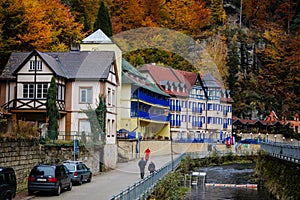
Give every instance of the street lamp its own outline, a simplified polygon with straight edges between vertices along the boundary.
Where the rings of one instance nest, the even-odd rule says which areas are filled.
[[[293,146],[293,139],[291,139],[291,143]]]
[[[274,136],[275,142],[276,144],[276,139],[277,135],[276,134]]]
[[[285,142],[285,137],[282,138],[283,142]]]
[[[266,133],[266,142],[268,142],[268,133]]]
[[[242,141],[242,131],[240,134],[241,139]]]
[[[259,131],[258,136],[258,144],[260,141],[260,137],[261,133]]]
[[[251,139],[252,141],[252,132],[250,132]]]

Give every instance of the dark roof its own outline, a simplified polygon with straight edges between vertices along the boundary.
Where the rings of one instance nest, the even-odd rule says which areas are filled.
[[[52,53],[48,54],[55,58],[65,72],[68,78],[73,79],[107,79],[109,74],[110,67],[111,67],[115,59],[113,51],[85,51],[81,52],[78,51],[74,52]]]
[[[221,88],[219,84],[217,83],[216,79],[212,76],[210,72],[209,72],[204,76],[203,81],[205,86],[209,88],[213,88],[213,87],[217,88]]]
[[[99,80],[108,78],[110,68],[114,62],[115,56],[113,51],[89,51],[53,52],[47,52],[43,53],[36,50],[32,52],[28,52],[20,53],[22,52],[12,53],[5,67],[1,76],[2,79],[7,78],[15,78],[14,74],[30,56],[34,52],[35,52],[40,56],[43,61],[47,63],[49,68],[57,75],[63,77],[71,79],[97,79]]]
[[[12,75],[16,68],[21,65],[28,56],[31,53],[29,52],[24,53],[20,52],[13,52],[9,58],[9,59],[0,77],[3,78],[8,78],[6,79],[12,78],[16,78]]]
[[[125,83],[134,84],[138,86],[153,92],[159,94],[166,96],[170,96],[169,95],[161,90],[154,84],[150,82],[149,81],[147,78],[134,67],[128,62],[124,59],[122,59],[122,83]]]

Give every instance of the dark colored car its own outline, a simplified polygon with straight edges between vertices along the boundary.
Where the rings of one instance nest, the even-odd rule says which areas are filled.
[[[72,177],[72,182],[74,183],[78,183],[80,186],[83,182],[84,181],[91,182],[92,178],[92,173],[90,169],[84,163],[80,161],[65,161],[63,164],[66,166],[71,173]]]
[[[17,185],[16,180],[16,176],[13,168],[8,168],[10,167],[4,168],[6,167],[0,167],[0,200],[9,200],[13,199],[16,195],[16,191]]]
[[[61,191],[64,189],[66,189],[70,191],[72,188],[71,174],[67,168],[62,164],[55,165],[51,165],[39,164],[41,165],[37,165],[32,169],[28,178],[28,194],[32,194],[36,191],[50,191],[55,192],[56,195],[60,195]]]

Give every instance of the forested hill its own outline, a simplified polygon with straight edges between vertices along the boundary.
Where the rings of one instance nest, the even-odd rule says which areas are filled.
[[[0,63],[2,68],[9,53],[16,51],[29,51],[36,49],[43,51],[63,51],[68,50],[72,42],[78,42],[98,28],[103,29],[107,35],[115,35],[122,32],[143,27],[158,27],[177,31],[189,36],[206,48],[207,54],[200,58],[205,62],[207,55],[218,68],[226,87],[231,90],[234,101],[234,115],[243,118],[252,118],[265,117],[272,109],[280,116],[289,118],[295,113],[300,111],[300,103],[299,99],[300,87],[300,2],[296,0],[161,0],[61,0],[0,0]],[[209,67],[210,62],[190,63],[178,55],[159,49],[140,49],[124,54],[125,58],[137,67],[145,63],[153,62],[171,66],[178,69],[202,72],[201,69]]]

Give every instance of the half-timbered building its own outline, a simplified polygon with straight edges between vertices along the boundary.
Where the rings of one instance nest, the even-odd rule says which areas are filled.
[[[35,50],[34,51],[25,53],[18,52],[12,53],[1,76],[1,96],[0,101],[2,114],[10,117],[15,121],[19,120],[34,121],[41,127],[46,124],[46,103],[47,91],[52,77],[55,78],[58,88],[58,93],[56,102],[60,113],[59,121],[59,137],[69,137],[83,133],[90,134],[91,130],[88,118],[84,111],[88,109],[88,104],[94,109],[99,101],[99,95],[102,94],[106,96],[107,110],[106,118],[108,122],[106,129],[106,144],[115,144],[116,124],[116,91],[119,83],[115,59],[115,53],[112,51],[81,51],[59,52],[42,52]]]

